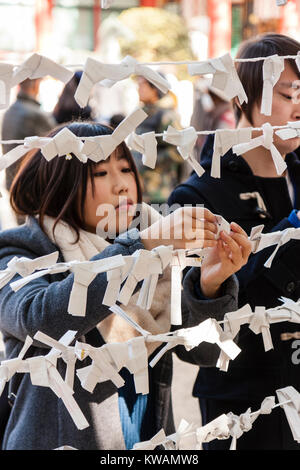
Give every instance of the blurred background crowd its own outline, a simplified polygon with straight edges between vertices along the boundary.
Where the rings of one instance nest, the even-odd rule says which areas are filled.
[[[51,128],[73,119],[86,119],[100,121],[115,127],[140,103],[150,117],[137,129],[137,134],[152,131],[162,133],[170,124],[178,129],[192,125],[197,130],[213,130],[217,128],[234,128],[235,122],[231,104],[212,88],[209,79],[188,76],[186,66],[161,65],[156,68],[173,86],[166,96],[144,79],[137,77],[120,82],[110,89],[95,85],[87,107],[80,110],[73,97],[81,75],[82,66],[88,55],[106,63],[119,63],[127,54],[143,62],[202,60],[229,52],[234,56],[240,43],[251,36],[268,31],[280,32],[299,39],[300,0],[290,0],[284,8],[277,7],[274,0],[114,0],[110,9],[101,9],[101,0],[0,0],[0,60],[19,64],[33,52],[38,52],[64,65],[71,65],[76,73],[71,81],[64,87],[62,83],[50,78],[39,80],[27,80],[12,90],[10,109],[0,111],[1,139],[22,139],[30,135],[46,135]],[[140,155],[135,155],[138,166],[142,174],[147,202],[160,203],[165,202],[173,188],[189,174],[190,170],[178,155],[175,147],[164,143],[159,139],[158,162],[155,170],[148,170],[140,164]],[[21,223],[22,219],[17,220],[8,205],[8,191],[18,165],[0,173],[0,184],[2,195],[0,202],[0,222],[2,230]],[[204,139],[199,136],[194,155],[199,158]],[[13,146],[3,145],[3,154]]]

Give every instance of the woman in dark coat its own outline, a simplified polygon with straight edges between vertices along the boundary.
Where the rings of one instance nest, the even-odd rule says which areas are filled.
[[[281,176],[277,175],[269,150],[261,146],[238,157],[230,150],[221,160],[221,179],[210,178],[214,137],[209,135],[201,156],[201,163],[206,171],[200,179],[194,172],[187,181],[176,188],[169,198],[169,204],[203,204],[214,213],[220,214],[230,222],[235,220],[249,235],[252,227],[263,224],[265,233],[281,230],[291,227],[300,227],[300,165],[299,154],[293,152],[299,147],[300,139],[296,138],[284,141],[274,134],[274,143],[287,164],[287,171]],[[294,339],[282,340],[282,333],[300,331],[299,325],[283,322],[271,326],[274,349],[265,353],[261,335],[255,335],[246,324],[240,328],[239,342],[242,352],[230,365],[227,373],[214,368],[201,368],[192,393],[199,398],[203,422],[205,424],[221,414],[230,411],[239,414],[251,406],[253,411],[260,408],[261,401],[268,395],[274,395],[276,389],[291,385],[300,391],[300,366],[291,358],[299,344]],[[247,264],[238,274],[240,286],[239,297],[239,307],[249,302],[253,310],[255,306],[275,307],[281,303],[279,299],[282,295],[297,300],[300,296],[300,241],[290,241],[279,250],[270,269],[265,268],[264,264],[274,247],[262,251],[250,257]],[[249,101],[241,106],[236,102],[238,128],[259,127],[266,121],[275,126],[300,119],[300,105],[295,98],[295,85],[300,75],[294,60],[285,60],[285,68],[273,91],[272,116],[265,116],[259,113],[263,85],[262,72],[262,62],[239,62],[237,68],[238,74],[247,94]],[[271,414],[259,418],[255,426],[255,431],[243,435],[238,442],[238,449],[299,449],[300,445],[295,443],[283,412],[277,407]],[[282,35],[268,34],[242,44],[238,56],[242,58],[282,55],[297,55],[300,43]],[[228,449],[229,443],[225,441],[211,441],[207,449]],[[253,132],[253,138],[260,134]]]

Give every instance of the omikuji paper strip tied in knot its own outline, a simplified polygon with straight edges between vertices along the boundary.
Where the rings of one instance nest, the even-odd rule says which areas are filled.
[[[235,145],[243,143],[247,143],[251,140],[252,130],[251,128],[245,128],[243,129],[230,130],[226,129],[220,129],[216,130],[214,140],[214,149],[212,159],[211,176],[217,178],[221,178],[221,157],[223,156]]]
[[[13,73],[14,66],[10,64],[2,63],[0,65],[0,109],[4,109],[8,107],[10,102],[10,93],[12,85],[12,81]]]
[[[67,379],[71,384],[72,380],[71,376],[72,372],[74,376],[74,352],[70,349],[64,349],[63,346],[67,347],[74,338],[76,332],[68,330],[58,342],[40,332],[36,332],[35,339],[39,338],[49,344],[55,344],[46,356],[36,356],[23,360],[23,358],[28,348],[32,343],[31,339],[25,342],[25,346],[22,350],[18,358],[6,361],[2,361],[0,369],[0,379],[1,377],[1,369],[8,370],[8,380],[16,373],[30,373],[31,381],[33,385],[48,387],[62,400],[75,424],[79,430],[89,427],[89,425],[78,405],[73,397],[74,392],[67,382],[64,381],[56,368],[57,361],[61,356],[67,364],[71,359],[70,369],[66,376]]]
[[[295,60],[297,66],[300,73],[300,51],[298,51],[297,58]]]
[[[288,422],[293,436],[293,439],[299,443],[300,443],[300,395],[298,391],[294,387],[290,386],[277,390],[276,392],[279,402],[282,403],[281,407],[283,408]]]
[[[90,93],[94,85],[99,82],[101,86],[110,87],[120,81],[130,77],[132,75],[142,76],[165,94],[170,88],[170,83],[158,73],[147,66],[139,64],[137,60],[130,56],[126,56],[121,62],[120,64],[106,64],[89,57],[85,63],[82,76],[74,96],[75,100],[82,107],[86,107]]]
[[[125,118],[110,135],[103,135],[90,138],[89,137],[85,138],[85,142],[82,150],[86,157],[96,162],[107,159],[113,152],[136,128],[140,124],[149,116],[145,113],[140,107]]]
[[[288,122],[287,124],[287,128],[285,129],[281,129],[276,131],[275,134],[279,136],[282,140],[287,140],[293,138],[299,138],[300,136],[300,121],[296,121],[294,122]]]
[[[300,229],[292,227],[281,231],[272,232],[264,234],[263,235],[262,231],[265,226],[262,225],[252,228],[249,238],[252,244],[252,253],[256,253],[262,250],[267,247],[277,244],[277,246],[270,257],[267,260],[264,265],[265,267],[270,268],[272,264],[274,258],[280,248],[291,240],[300,240]]]
[[[284,59],[280,57],[276,54],[265,59],[263,65],[263,87],[261,105],[261,113],[270,116],[272,112],[273,86],[277,83],[284,68]]]
[[[185,268],[191,266],[201,267],[202,258],[193,258],[186,256],[186,252],[183,248],[182,250],[176,250],[173,254],[171,262],[171,325],[182,325],[181,301],[182,279],[182,273]]]
[[[142,163],[146,166],[151,167],[149,168],[154,169],[156,164],[157,158],[157,142],[154,131],[146,133],[140,135],[135,133],[131,133],[128,138],[127,143],[128,147],[132,150],[138,152],[142,154]]]
[[[19,258],[15,257],[9,261],[5,270],[0,271],[0,289],[10,282],[16,274],[20,275],[24,278],[34,272],[35,270],[48,268],[57,262],[59,252],[57,251],[50,254],[34,259],[23,257]]]
[[[232,340],[236,337],[240,330],[240,327],[242,324],[249,323],[252,315],[252,311],[250,305],[248,304],[234,312],[229,312],[225,314],[224,319],[224,336]],[[227,371],[229,366],[230,358],[222,349],[216,365],[221,370],[225,372]]]
[[[205,171],[201,165],[198,162],[193,155],[193,150],[197,140],[198,136],[194,128],[190,127],[182,130],[178,130],[173,127],[170,124],[167,129],[163,134],[163,139],[164,141],[177,146],[177,149],[182,158],[187,161],[197,174],[200,178]]]
[[[246,432],[252,429],[252,424],[257,418],[260,414],[270,414],[275,406],[275,396],[271,396],[265,398],[262,403],[260,410],[252,413],[250,407],[244,414],[243,412],[239,417],[231,412],[227,414],[228,420],[228,425],[230,434],[233,438],[231,443],[230,450],[236,450],[237,439],[241,437],[245,431]]]
[[[273,161],[278,175],[280,175],[286,170],[287,166],[281,155],[275,146],[273,142],[273,128],[269,123],[265,123],[262,125],[263,135],[250,140],[248,143],[244,143],[238,144],[233,146],[232,151],[238,155],[241,155],[260,146],[262,146],[269,150],[270,150]]]
[[[13,74],[12,87],[20,83],[26,79],[36,79],[44,77],[49,75],[50,76],[65,83],[66,83],[71,79],[75,72],[72,72],[65,67],[60,65],[48,58],[36,53],[35,53],[26,60],[16,68]]]
[[[238,97],[240,104],[247,103],[248,102],[248,98],[236,71],[233,60],[229,53],[227,53],[221,57],[210,59],[204,62],[200,62],[195,64],[190,64],[188,67],[189,74],[193,76],[194,75],[213,74],[212,86],[220,91],[228,101],[232,100],[234,97]]]

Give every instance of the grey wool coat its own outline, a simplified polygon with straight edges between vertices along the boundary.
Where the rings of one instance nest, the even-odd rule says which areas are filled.
[[[3,449],[53,449],[67,444],[81,450],[95,449],[108,450],[125,448],[118,407],[118,392],[112,381],[98,383],[92,394],[82,388],[76,375],[74,387],[74,397],[89,423],[89,427],[81,431],[77,429],[63,403],[49,388],[32,385],[29,374],[16,374],[12,380],[21,378],[17,391],[16,397],[4,436]],[[98,275],[89,287],[86,313],[85,317],[74,317],[67,313],[68,302],[73,282],[73,274],[59,273],[34,280],[15,293],[8,284],[0,292],[0,328],[3,334],[7,359],[15,358],[20,351],[27,335],[31,337],[39,330],[58,340],[68,330],[78,330],[76,338],[96,346],[105,343],[95,326],[111,312],[102,302],[107,282],[105,273]],[[224,283],[222,297],[208,301],[199,299],[195,292],[194,285],[199,282],[199,268],[192,268],[184,278],[182,299],[183,327],[192,326],[210,317],[222,320],[224,313],[237,309],[237,279],[233,276]],[[33,259],[50,253],[58,249],[43,232],[35,218],[29,217],[26,224],[17,228],[0,232],[0,270],[5,269],[9,261],[15,256],[19,257],[23,256]],[[163,426],[167,434],[174,432],[170,390],[172,377],[172,353],[168,351],[153,369],[151,375],[151,393],[155,394],[154,427],[157,433]],[[119,236],[113,244],[91,259],[95,260],[118,254],[129,255],[144,247],[135,228]],[[183,352],[184,359],[205,366],[215,365],[219,350],[208,343],[203,343],[188,353]],[[30,357],[47,354],[48,350],[44,345],[35,341],[28,351],[26,357]],[[64,375],[66,367],[60,358],[57,364],[59,372]],[[81,367],[88,365],[85,360],[75,365]],[[60,253],[59,262],[65,261]],[[98,336],[95,344],[95,334]]]

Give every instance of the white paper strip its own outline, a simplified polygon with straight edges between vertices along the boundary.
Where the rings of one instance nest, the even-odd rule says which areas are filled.
[[[157,142],[154,131],[139,135],[133,132],[129,136],[127,143],[128,147],[132,150],[138,152],[142,154],[142,161],[144,165],[154,169],[156,164],[157,158]]]
[[[275,146],[273,142],[273,128],[269,123],[265,123],[262,125],[263,135],[250,140],[248,143],[243,143],[234,145],[232,149],[237,155],[241,155],[260,146],[262,146],[269,150],[270,150],[273,161],[278,175],[280,175],[286,170],[287,166],[281,155]]]
[[[36,53],[34,53],[26,60],[16,68],[13,74],[12,85],[13,87],[26,79],[36,79],[44,77],[49,75],[54,78],[63,82],[66,83],[71,79],[74,73],[65,67],[60,65],[48,58]]]
[[[300,443],[300,395],[298,391],[292,386],[288,386],[288,387],[276,390],[276,393],[278,397],[279,403],[283,403],[287,401],[290,402],[281,405],[286,415],[294,440]]]
[[[84,68],[82,76],[76,91],[74,97],[80,107],[86,107],[90,93],[94,85],[98,82],[103,86],[111,87],[119,81],[129,78],[132,74],[142,76],[163,92],[166,93],[170,88],[170,83],[158,73],[147,66],[139,64],[137,60],[130,56],[126,56],[121,62],[120,64],[108,64],[102,63],[90,57],[87,58]]]
[[[270,116],[272,113],[273,87],[277,83],[284,68],[284,59],[276,54],[268,57],[264,60],[263,67],[263,87],[261,105],[261,113]]]
[[[147,114],[140,108],[138,108],[125,118],[110,135],[106,135],[96,136],[92,138],[86,138],[82,151],[88,158],[96,162],[104,160],[110,156],[113,152],[131,133],[135,131],[136,127],[147,118]]]
[[[244,89],[236,71],[233,60],[229,53],[227,53],[221,57],[207,60],[208,61],[188,65],[188,70],[190,75],[194,75],[213,74],[212,86],[219,90],[224,96],[229,101],[237,96],[239,100],[240,104],[247,103],[248,99]]]

